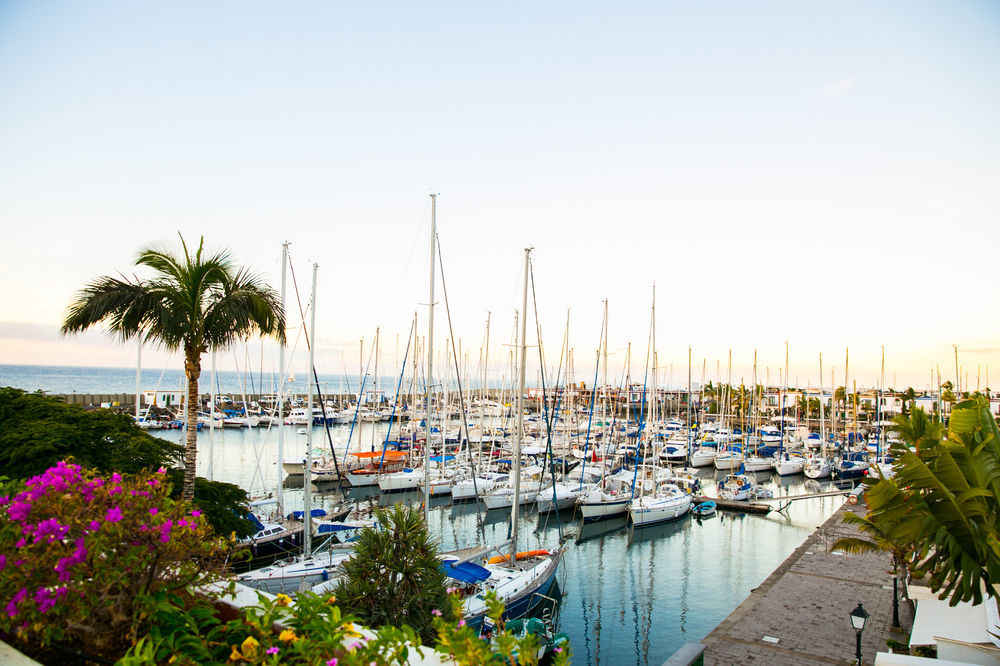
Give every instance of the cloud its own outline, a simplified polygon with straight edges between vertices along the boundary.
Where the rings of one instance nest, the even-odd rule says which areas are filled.
[[[820,93],[823,97],[831,98],[836,97],[840,97],[848,94],[852,91],[856,84],[856,79],[852,76],[848,76],[826,85],[821,88]]]

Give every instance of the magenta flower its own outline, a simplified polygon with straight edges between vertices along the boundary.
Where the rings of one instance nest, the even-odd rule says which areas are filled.
[[[6,567],[6,563],[7,559],[5,554],[0,554],[0,571],[1,571]]]
[[[115,472],[112,475],[111,479],[113,483],[120,483],[122,479],[122,477],[119,473]]]
[[[94,520],[92,521],[91,521],[88,527],[90,531],[99,531],[100,527],[100,523],[98,521]]]
[[[34,600],[38,607],[40,612],[44,613],[51,609],[55,605],[56,601],[49,590],[45,588],[39,588],[34,595]]]
[[[193,510],[191,513],[192,517],[197,518],[201,516],[202,514],[203,513],[199,510]]]
[[[280,648],[275,646],[276,647],[271,647],[266,650],[267,655],[277,655],[280,650]]]
[[[162,466],[158,468],[157,473],[160,474],[165,474],[166,471],[164,467],[163,468]]]
[[[159,511],[159,509],[155,507],[149,509],[149,513],[152,515],[156,515]]]
[[[326,661],[326,666],[337,666],[338,662],[338,658],[333,658]]]
[[[113,495],[112,496],[120,494],[124,491],[123,490],[119,485],[118,487],[117,485],[112,487],[109,491],[109,495]]]
[[[459,627],[462,627],[466,625],[464,618],[457,623],[458,628]]]
[[[108,522],[116,523],[122,520],[123,516],[122,512],[119,506],[116,506],[109,510],[108,509],[105,519]]]
[[[431,612],[431,614],[437,617],[441,617],[442,616],[442,612],[438,609],[434,608]]]
[[[21,588],[6,606],[5,609],[9,617],[14,617],[17,615],[18,611],[17,605],[28,596],[28,592],[26,588]]]

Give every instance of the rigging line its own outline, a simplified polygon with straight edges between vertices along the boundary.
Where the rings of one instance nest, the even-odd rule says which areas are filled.
[[[395,417],[396,409],[399,400],[400,390],[406,369],[406,363],[411,344],[415,333],[416,323],[416,319],[413,320],[403,360],[402,367],[397,385],[389,420],[389,425],[387,429],[380,460],[380,469],[384,461],[385,454],[389,444],[389,438],[391,433],[393,421]],[[442,458],[442,466],[443,464],[443,456]]]
[[[650,348],[652,343],[653,332],[652,334],[653,318],[655,315],[655,300],[651,317],[651,325],[647,347],[647,355],[644,370],[644,378],[642,396],[642,400],[640,408],[639,426],[636,439],[635,460],[635,467],[632,488],[630,495],[630,502],[634,497],[635,484],[639,466],[639,455],[643,442],[643,438],[645,422],[645,413],[647,385],[650,361]],[[655,471],[650,481],[650,485],[655,485]],[[642,495],[645,495],[646,486],[644,483]],[[628,395],[630,401],[630,387],[627,387]],[[628,432],[628,425],[626,422],[626,437]],[[645,458],[643,454],[643,463]],[[635,526],[633,522],[633,530]]]
[[[375,348],[374,343],[369,358],[364,370],[364,375],[359,386],[358,399],[356,405],[355,414],[353,418],[345,451],[344,462],[346,465],[347,457],[355,428],[358,421],[359,413],[365,385],[368,377],[368,370],[371,365],[372,359],[372,354]]]
[[[548,408],[548,401],[546,395],[544,361],[540,327],[537,310],[537,302],[533,272],[533,263],[529,257],[528,261],[530,274],[533,307],[536,323],[536,335],[538,339],[538,343],[540,366],[540,375],[542,386],[542,402],[544,406],[547,435],[547,445],[546,455],[548,456],[551,469],[553,494],[553,507],[555,511],[557,528],[560,544],[563,537],[557,502],[557,495],[555,479],[555,465],[552,447],[552,431],[553,421],[560,405],[562,395],[558,394],[555,408],[550,415]],[[564,341],[560,355],[559,368],[556,378],[556,387],[558,387],[561,377],[565,350],[568,345],[568,322],[569,312],[567,312],[567,325],[564,337]],[[544,483],[544,465],[542,481]]]
[[[477,514],[477,522],[483,531],[484,527],[481,506],[482,500],[479,495],[476,477],[476,468],[471,449],[471,440],[468,429],[468,416],[466,410],[460,373],[458,371],[459,364],[454,342],[455,338],[452,327],[452,323],[443,266],[442,252],[439,237],[435,235],[438,252],[438,259],[441,276],[442,290],[445,303],[453,355],[455,359],[457,383],[463,427],[465,432],[466,446],[471,467],[474,494],[476,498]]]
[[[582,491],[589,447],[594,408],[597,394],[597,390],[596,386],[600,367],[600,359],[607,320],[606,315],[602,319],[602,325],[598,348],[596,354],[596,361],[590,408],[588,418],[588,424],[585,445],[584,456],[581,471],[580,490]],[[602,457],[602,470],[604,466],[603,455]]]

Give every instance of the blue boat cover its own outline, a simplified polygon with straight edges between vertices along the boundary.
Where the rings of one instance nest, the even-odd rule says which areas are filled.
[[[327,515],[327,512],[321,508],[312,509],[310,513],[311,517],[323,517]],[[292,512],[292,517],[297,520],[303,520],[304,512],[300,510]]]
[[[263,523],[252,513],[247,513],[245,517],[253,526],[255,531],[260,531],[264,529]]]
[[[455,565],[451,562],[442,562],[441,569],[447,576],[460,581],[468,583],[476,583],[487,579],[492,575],[490,571],[479,565],[469,562],[465,562]]]
[[[439,455],[435,456],[429,458],[430,461],[439,463],[452,460],[456,457],[449,455]]]
[[[318,526],[318,533],[321,534],[333,533],[341,531],[359,530],[363,528],[355,524],[331,523],[324,523]]]

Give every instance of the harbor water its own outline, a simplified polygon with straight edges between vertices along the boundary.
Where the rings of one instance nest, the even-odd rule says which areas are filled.
[[[701,640],[844,502],[841,497],[822,497],[791,502],[785,510],[764,516],[721,512],[700,522],[689,516],[663,525],[634,529],[622,519],[583,525],[572,512],[538,515],[532,510],[522,511],[518,549],[557,548],[562,534],[566,549],[557,579],[561,598],[557,611],[560,630],[570,634],[576,664],[660,664],[685,642]],[[278,461],[278,432],[284,430],[286,458],[303,457],[306,447],[304,429],[288,426],[267,428],[203,431],[199,434],[198,475],[208,476],[210,461],[213,478],[238,484],[256,497],[273,495],[281,483],[286,511],[302,507],[303,477],[286,477]],[[444,550],[503,542],[509,535],[509,510],[477,512],[475,503],[452,503],[448,496],[431,500],[430,529]],[[351,431],[350,425],[311,429],[314,454],[330,456],[330,442],[342,461],[349,439],[351,450],[381,450],[387,425],[361,423]],[[758,481],[779,495],[794,496],[830,489],[800,475],[785,479],[758,472]],[[388,505],[399,501],[419,506],[423,497],[418,493],[377,494],[365,488],[347,492],[360,501]],[[312,483],[314,507],[334,508],[343,502],[335,483]],[[711,495],[715,477],[725,474],[706,467],[702,484]],[[184,431],[174,430],[155,433],[178,442],[183,441]]]

